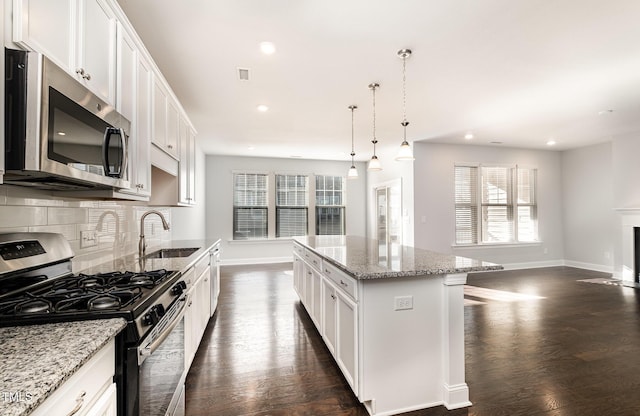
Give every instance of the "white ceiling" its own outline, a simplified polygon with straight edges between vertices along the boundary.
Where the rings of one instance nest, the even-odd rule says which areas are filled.
[[[395,54],[400,48],[412,48],[414,54],[407,62],[407,114],[409,139],[463,144],[466,131],[474,132],[473,145],[500,141],[506,146],[547,149],[546,142],[552,137],[560,150],[607,141],[616,136],[640,130],[640,0],[184,0],[118,0],[192,120],[204,153],[213,154],[347,160],[350,149],[350,103],[360,106],[355,114],[356,159],[367,160],[372,154],[372,99],[368,84],[375,81],[381,84],[377,97],[377,135],[381,146],[400,146],[402,131],[402,61]],[[261,41],[272,41],[278,50],[272,55],[263,55],[258,48]],[[250,82],[238,81],[237,68],[250,68]],[[267,104],[271,110],[262,114],[255,109],[258,104]]]

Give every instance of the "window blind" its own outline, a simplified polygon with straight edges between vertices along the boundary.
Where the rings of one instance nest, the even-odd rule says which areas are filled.
[[[244,239],[267,238],[268,234],[268,176],[265,174],[241,173],[235,173],[234,180],[233,239]]]
[[[515,242],[530,242],[538,240],[538,227],[536,193],[536,185],[537,170],[517,167],[491,166],[475,166],[455,165],[455,210],[456,244],[502,243]]]
[[[478,240],[477,190],[477,167],[471,166],[455,166],[455,207],[456,241],[457,244],[476,244]]]
[[[344,177],[338,176],[317,175],[316,178],[316,235],[345,235],[344,181]]]
[[[304,175],[276,175],[276,237],[287,237],[308,234],[308,177]]]

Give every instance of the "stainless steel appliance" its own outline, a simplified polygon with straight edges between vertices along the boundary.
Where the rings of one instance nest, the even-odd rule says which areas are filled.
[[[5,49],[5,156],[6,166],[5,183],[30,186],[38,189],[61,190],[113,189],[130,188],[127,173],[127,144],[130,122],[116,111],[113,106],[103,101],[43,55],[33,52]]]
[[[127,319],[127,326],[116,339],[116,380],[118,392],[118,416],[160,416],[184,414],[184,379],[186,375],[184,351],[184,315],[186,308],[186,293],[189,288],[179,272],[159,270],[139,272],[118,272],[94,274],[72,274],[71,269],[72,250],[62,235],[51,233],[13,233],[0,235],[0,326],[8,326],[117,317]]]

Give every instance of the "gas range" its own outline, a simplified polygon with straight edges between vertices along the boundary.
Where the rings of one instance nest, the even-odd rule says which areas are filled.
[[[0,326],[7,326],[118,317],[126,319],[133,327],[128,331],[131,343],[141,339],[163,315],[186,288],[186,284],[179,280],[179,273],[162,269],[141,272],[121,271],[93,274],[71,274],[71,251],[66,240],[60,234],[38,233],[0,234]]]
[[[67,240],[61,234],[47,233],[0,233],[0,326],[9,326],[122,317],[128,322],[126,328],[116,338],[115,375],[114,379],[117,385],[118,416],[163,416],[184,413],[184,381],[186,374],[184,365],[185,327],[185,315],[187,308],[187,284],[179,271],[155,270],[138,272],[122,271],[92,274],[72,274],[71,260],[73,253]]]

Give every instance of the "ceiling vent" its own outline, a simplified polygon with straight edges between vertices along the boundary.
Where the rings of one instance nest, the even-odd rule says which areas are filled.
[[[245,68],[238,68],[238,76],[239,80],[244,81],[248,81],[249,79],[249,69]]]

